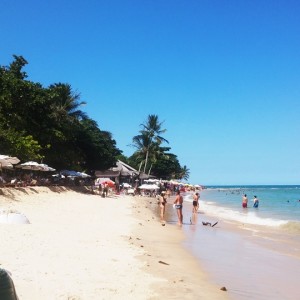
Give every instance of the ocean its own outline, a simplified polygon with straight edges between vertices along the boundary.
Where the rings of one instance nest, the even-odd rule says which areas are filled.
[[[183,212],[184,216],[184,223],[183,228],[186,238],[184,245],[198,260],[201,267],[205,270],[212,281],[221,287],[225,286],[231,299],[237,300],[254,299],[290,300],[295,299],[300,299],[300,291],[298,282],[300,275],[300,186],[288,186],[284,185],[278,186],[263,186],[208,186],[200,192],[200,206],[197,214],[192,214],[191,205],[193,193],[183,193],[185,203]],[[247,193],[248,201],[248,208],[242,208],[242,195]],[[255,195],[259,200],[259,207],[254,209],[252,200]],[[201,225],[203,221],[212,223],[219,222],[215,227]]]
[[[248,224],[269,226],[276,227],[287,230],[300,233],[300,185],[269,185],[267,186],[209,186],[200,192],[200,211],[202,210],[209,214],[219,218]],[[243,194],[247,194],[248,200],[248,208],[244,209],[241,204]],[[253,208],[253,196],[257,196],[259,200],[259,208]],[[192,202],[191,194],[185,195],[185,201]]]

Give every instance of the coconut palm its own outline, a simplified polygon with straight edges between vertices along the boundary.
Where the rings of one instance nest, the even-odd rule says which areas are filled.
[[[52,116],[56,119],[54,120],[60,121],[68,119],[73,121],[78,120],[87,119],[87,114],[80,110],[79,107],[86,104],[85,102],[79,102],[80,96],[79,94],[75,94],[72,90],[70,84],[64,84],[60,83],[56,84],[50,86],[49,89],[52,100]]]
[[[190,170],[188,169],[186,165],[184,165],[181,169],[181,170],[179,174],[179,179],[183,179],[186,180],[188,179],[190,174]]]
[[[162,129],[162,126],[163,122],[159,122],[158,116],[156,115],[148,115],[148,118],[145,124],[141,124],[139,125],[143,128],[140,132],[141,134],[133,138],[133,142],[135,142],[136,138],[143,144],[139,146],[140,151],[145,154],[144,167],[144,173],[146,172],[149,156],[153,156],[159,147],[161,143],[165,142],[168,143],[168,141],[160,135],[166,132],[166,129]]]
[[[145,158],[147,155],[148,150],[150,146],[151,140],[150,142],[149,136],[145,134],[141,134],[133,137],[133,145],[136,149],[137,148],[136,154],[137,154],[136,158],[140,161],[139,169],[139,173],[140,171],[142,166],[145,162]]]

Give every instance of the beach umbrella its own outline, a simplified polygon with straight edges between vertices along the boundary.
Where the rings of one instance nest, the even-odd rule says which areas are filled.
[[[91,177],[91,176],[83,172],[79,172],[71,170],[64,170],[60,171],[60,174],[62,174],[68,177],[77,177],[84,178]]]
[[[153,179],[149,178],[151,179],[145,179],[144,182],[149,183],[157,183],[160,181],[157,179]]]
[[[46,164],[39,164],[41,168],[41,171],[47,172],[51,172],[57,170],[51,167]]]
[[[2,167],[3,170],[4,169],[13,169],[13,165],[10,163],[4,162],[6,163],[1,164],[3,163],[0,163],[0,171]]]
[[[97,184],[101,184],[106,182],[110,182],[110,181],[114,183],[110,178],[97,178],[96,182]]]
[[[123,187],[126,188],[131,188],[132,186],[131,185],[127,183],[123,183]]]
[[[96,186],[100,186],[99,185],[107,183],[109,187],[113,187],[115,186],[115,182],[109,178],[97,178],[96,182],[95,183]]]
[[[143,184],[137,188],[141,189],[154,190],[159,189],[159,187],[157,185],[153,184]]]
[[[177,181],[171,180],[168,182],[173,185],[180,185],[181,183]]]
[[[83,172],[76,172],[80,174],[80,177],[85,178],[91,177],[91,175],[89,175]]]
[[[64,175],[68,177],[80,177],[80,173],[76,171],[70,170],[63,170],[59,172],[61,173],[60,174]]]
[[[5,168],[12,168],[12,165],[19,163],[20,161],[17,157],[13,157],[5,155],[0,155],[0,169]]]
[[[65,176],[61,174],[53,174],[52,177],[63,178],[65,178]]]
[[[43,167],[38,163],[33,161],[30,161],[26,162],[22,164],[16,166],[16,168],[24,169],[25,170],[42,171],[43,169]]]
[[[25,215],[18,212],[0,211],[0,223],[11,224],[30,224],[29,220],[28,219]]]
[[[111,180],[107,181],[105,181],[104,184],[106,184],[110,187],[114,187],[115,186],[115,182]]]

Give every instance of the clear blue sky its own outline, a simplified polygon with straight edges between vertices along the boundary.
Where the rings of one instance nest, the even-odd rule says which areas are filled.
[[[300,184],[300,1],[255,0],[251,1],[233,0],[188,0],[117,0],[68,1],[60,0],[43,1],[37,0],[2,0],[0,4],[0,65],[7,65],[13,60],[12,54],[22,55],[29,63],[25,69],[29,76],[29,80],[42,83],[45,87],[58,82],[69,83],[87,105],[81,108],[93,119],[97,121],[100,129],[110,131],[118,146],[128,157],[135,150],[128,146],[149,114],[157,114],[167,130],[165,137],[170,142],[171,152],[177,155],[182,166],[186,165],[190,170],[190,182],[194,184]]]

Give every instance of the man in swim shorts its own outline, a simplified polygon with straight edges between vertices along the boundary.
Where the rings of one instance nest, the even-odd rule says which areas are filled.
[[[244,194],[244,196],[242,198],[242,206],[243,208],[247,208],[248,199],[246,194]]]
[[[254,201],[253,207],[256,208],[259,206],[259,201],[257,197],[258,196],[254,196],[253,203]]]
[[[176,193],[176,197],[174,202],[178,217],[178,225],[182,225],[183,223],[183,217],[182,210],[183,202],[183,198],[180,194],[180,193],[179,189]]]
[[[200,196],[199,193],[195,193],[195,195],[193,197],[193,213],[197,213],[199,206],[199,200]]]

